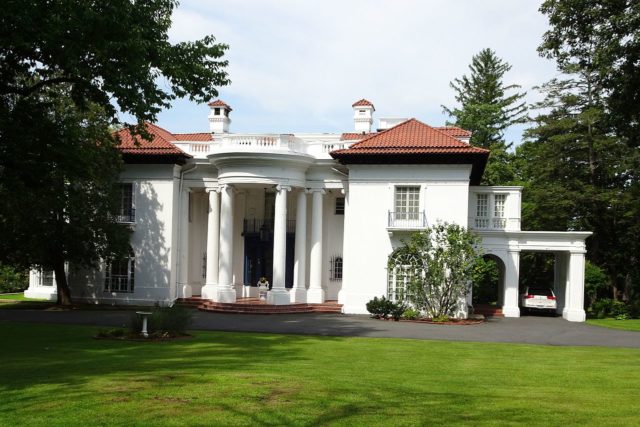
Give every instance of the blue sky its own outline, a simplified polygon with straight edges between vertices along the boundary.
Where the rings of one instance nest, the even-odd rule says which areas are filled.
[[[528,0],[436,0],[422,1],[400,0],[331,0],[315,1],[277,0],[237,0],[229,1],[183,0],[174,14],[170,37],[172,41],[194,40],[209,34],[230,45],[227,55],[231,85],[219,88],[221,98],[233,107],[231,132],[340,132],[353,130],[351,103],[363,97],[373,102],[376,108],[375,117],[415,117],[432,125],[443,125],[447,118],[440,105],[453,106],[454,94],[448,82],[466,72],[472,55],[489,46],[514,67],[506,77],[507,83],[518,83],[527,91],[530,103],[540,97],[531,89],[557,75],[554,63],[538,56],[536,49],[547,26],[546,18],[538,12],[540,1]],[[181,100],[159,115],[158,124],[173,132],[208,131],[208,106]],[[520,142],[522,127],[509,130],[507,137],[510,142]]]

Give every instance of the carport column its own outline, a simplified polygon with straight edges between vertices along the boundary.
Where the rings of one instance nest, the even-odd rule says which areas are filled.
[[[295,253],[293,287],[290,293],[291,302],[306,302],[307,291],[306,290],[306,234],[307,206],[306,189],[300,189],[297,198],[296,220],[295,241]]]
[[[565,308],[563,311],[563,316],[567,321],[584,322],[586,318],[584,307],[584,282],[585,260],[585,251],[571,251],[569,258],[569,280],[567,284],[567,294],[565,304]]]
[[[518,306],[519,286],[519,265],[520,251],[508,251],[508,255],[505,264],[505,269],[504,294],[502,310],[504,317],[520,317],[520,311]]]
[[[290,297],[285,287],[286,263],[286,243],[287,221],[287,193],[292,187],[278,185],[276,189],[275,209],[274,220],[273,265],[273,279],[272,288],[267,295],[267,301],[269,304],[282,305],[290,303]]]
[[[233,303],[236,301],[236,293],[232,283],[233,249],[233,210],[234,188],[229,185],[222,186],[221,197],[220,226],[219,259],[218,292],[214,296],[214,302]]]
[[[568,271],[568,265],[567,260],[568,256],[568,252],[555,252],[554,273],[554,293],[556,297],[556,303],[557,305],[556,312],[561,315],[566,306],[566,299]]]
[[[190,189],[185,187],[182,192],[181,196],[180,213],[180,246],[179,267],[178,296],[182,298],[188,298],[192,296],[192,289],[188,282],[188,275],[189,271],[188,258],[189,247],[188,243],[189,239],[189,215]]]
[[[322,242],[323,200],[324,190],[319,189],[315,189],[310,192],[312,192],[312,221],[310,259],[309,270],[310,268],[309,288],[307,292],[307,303],[324,303],[324,291],[322,288]]]
[[[206,278],[205,285],[202,289],[201,294],[202,298],[213,300],[218,291],[219,259],[220,223],[220,209],[219,205],[220,195],[219,196],[220,188],[208,188],[207,191],[209,199],[207,238],[206,267]]]

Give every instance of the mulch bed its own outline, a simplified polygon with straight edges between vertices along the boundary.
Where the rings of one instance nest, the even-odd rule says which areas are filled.
[[[119,336],[117,335],[98,334],[93,338],[99,340],[121,341],[144,342],[164,342],[184,339],[193,338],[193,335],[188,334],[180,335],[150,335],[147,339],[138,334],[127,334]]]
[[[406,319],[400,319],[399,322],[422,323],[438,325],[455,325],[459,326],[476,325],[480,324],[485,323],[485,319],[451,319],[447,321],[442,322],[437,322],[430,319],[416,319],[412,320]],[[395,321],[391,318],[379,318],[379,320],[390,321]]]

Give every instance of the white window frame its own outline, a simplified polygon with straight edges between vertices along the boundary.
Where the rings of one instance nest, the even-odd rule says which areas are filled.
[[[118,222],[123,223],[135,223],[136,219],[136,189],[137,191],[136,183],[128,181],[123,181],[118,184],[120,193],[119,196],[119,202],[120,204],[118,214]],[[131,190],[130,197],[130,204],[128,207],[124,206],[124,195],[123,188],[126,186],[130,186]]]
[[[399,184],[394,186],[393,197],[393,211],[395,216],[395,220],[419,220],[419,215],[422,209],[422,188],[420,185],[412,184]],[[403,204],[405,206],[400,206],[399,199],[400,189],[415,190],[417,191],[410,193],[408,190],[406,194],[406,199]],[[416,203],[410,203],[410,194],[415,196],[418,198],[413,200]],[[399,209],[399,207],[403,208],[405,209]]]
[[[111,262],[105,264],[105,272],[104,291],[112,293],[133,293],[135,289],[135,256],[131,254],[116,261],[122,266],[122,263],[126,261],[126,271],[123,275],[121,271],[117,274],[114,274],[113,265]]]

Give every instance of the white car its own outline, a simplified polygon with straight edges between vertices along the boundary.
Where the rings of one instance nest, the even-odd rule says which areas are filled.
[[[527,287],[525,293],[521,295],[521,305],[523,309],[534,309],[551,310],[555,311],[557,307],[556,297],[552,289],[548,288],[537,288]]]

